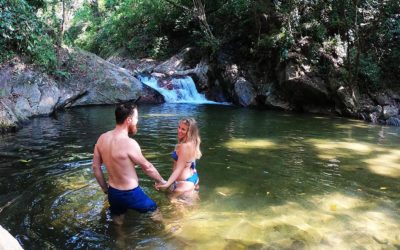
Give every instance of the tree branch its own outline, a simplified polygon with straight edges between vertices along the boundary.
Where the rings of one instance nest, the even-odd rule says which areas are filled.
[[[183,9],[187,11],[191,11],[192,10],[188,7],[183,5],[180,5],[176,3],[171,0],[163,0],[166,1],[168,3],[169,3],[174,6],[178,8],[179,8]]]

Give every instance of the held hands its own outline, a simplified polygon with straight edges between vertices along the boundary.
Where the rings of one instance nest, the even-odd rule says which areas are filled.
[[[155,185],[155,189],[157,190],[161,190],[159,189],[163,190],[166,190],[169,186],[168,184],[167,186],[167,181],[163,180],[160,182],[156,182]]]

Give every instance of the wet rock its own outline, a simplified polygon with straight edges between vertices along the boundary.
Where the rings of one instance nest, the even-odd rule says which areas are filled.
[[[379,118],[381,113],[377,112],[372,112],[368,114],[368,118],[366,120],[371,122],[375,124],[378,124],[379,122]]]
[[[182,71],[187,69],[185,64],[184,63],[184,59],[185,55],[190,49],[191,48],[187,48],[182,51],[182,52],[178,54],[173,56],[167,60],[156,66],[153,70],[153,72],[161,73],[169,75],[173,75],[176,71]]]
[[[12,107],[13,102],[9,100],[7,99],[9,98],[0,98],[0,132],[5,133],[3,132],[15,131],[20,125],[20,121],[17,116],[12,109],[13,105]]]
[[[154,90],[149,87],[146,86],[145,85],[141,96],[138,102],[138,103],[155,104],[160,104],[165,102],[164,98],[161,94]]]
[[[252,84],[242,77],[239,77],[235,83],[234,86],[234,97],[238,104],[245,107],[252,106],[254,106],[256,103],[255,99],[256,95],[255,91],[252,85]]]
[[[165,74],[161,73],[154,72],[152,73],[151,74],[151,75],[157,78],[161,78],[160,79],[167,77]]]
[[[391,102],[391,98],[385,93],[378,93],[376,94],[371,94],[372,99],[378,104],[382,106],[389,105]]]
[[[396,126],[400,127],[400,116],[393,116],[386,120],[386,125]]]
[[[156,76],[158,77],[173,76],[177,77],[182,76],[188,76],[192,77],[198,88],[198,89],[202,90],[207,89],[208,83],[208,77],[207,75],[209,67],[208,65],[208,61],[204,59],[201,59],[194,64],[193,60],[191,60],[193,56],[193,48],[187,48],[182,50],[179,54],[175,55],[169,59],[155,67],[153,71],[152,75],[156,74],[160,74],[164,76]]]
[[[383,110],[382,115],[384,120],[391,118],[389,117],[395,116],[399,114],[399,110],[397,106],[391,105],[385,105],[387,106],[383,106]]]
[[[34,115],[32,107],[31,107],[27,98],[23,96],[19,96],[16,101],[15,104],[14,111],[19,120],[25,120]]]
[[[272,95],[267,95],[267,97],[265,101],[265,105],[271,108],[276,108],[289,111],[292,110],[293,110],[293,108],[290,103],[285,100],[281,98],[277,95],[271,94]]]
[[[23,249],[20,245],[18,241],[6,230],[1,226],[0,227],[0,249],[9,250],[21,250]]]
[[[353,96],[350,89],[342,86],[337,89],[336,94],[337,94],[336,105],[338,113],[341,114],[355,115],[356,111],[356,101]]]
[[[229,102],[229,101],[226,96],[225,93],[224,89],[220,86],[219,85],[215,85],[206,92],[206,95],[207,99],[216,101],[217,102]]]
[[[108,58],[107,61],[118,66],[126,69],[133,73],[134,75],[145,74],[149,74],[154,71],[155,67],[160,64],[160,62],[152,59],[146,59],[148,58],[142,59],[129,59],[120,57],[116,57],[115,56]]]

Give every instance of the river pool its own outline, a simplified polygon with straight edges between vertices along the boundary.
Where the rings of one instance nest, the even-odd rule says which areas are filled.
[[[67,110],[52,118],[42,117],[34,118],[15,134],[0,135],[0,224],[14,235],[26,249],[258,249],[400,249],[400,128],[372,125],[360,121],[338,118],[244,109],[225,105],[164,104],[160,105],[141,105],[139,112],[139,131],[135,138],[141,146],[144,154],[158,169],[166,179],[171,172],[171,153],[176,142],[176,128],[179,119],[189,116],[196,118],[200,126],[203,156],[198,163],[200,182],[200,202],[190,207],[171,203],[165,194],[154,189],[152,181],[137,169],[142,187],[159,205],[163,218],[162,222],[155,222],[147,215],[129,212],[122,227],[116,226],[111,222],[106,199],[93,176],[91,168],[93,145],[101,133],[114,127],[114,106],[83,107]]]

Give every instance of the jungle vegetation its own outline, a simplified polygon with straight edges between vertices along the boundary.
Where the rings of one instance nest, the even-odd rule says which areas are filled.
[[[399,87],[400,63],[400,0],[290,0],[286,1],[272,0],[0,0],[0,60],[4,62],[15,55],[21,55],[48,72],[57,71],[57,50],[63,45],[76,46],[106,58],[117,52],[121,55],[132,58],[150,57],[162,59],[172,55],[186,46],[195,46],[201,49],[202,53],[212,59],[218,56],[221,51],[229,51],[237,58],[258,66],[268,63],[287,60],[289,51],[305,37],[311,43],[306,53],[308,59],[315,65],[323,64],[316,55],[321,47],[332,47],[340,42],[345,44],[346,55],[343,73],[349,83],[359,85],[366,89],[374,90],[389,87]]]

